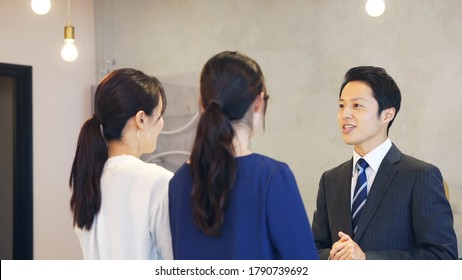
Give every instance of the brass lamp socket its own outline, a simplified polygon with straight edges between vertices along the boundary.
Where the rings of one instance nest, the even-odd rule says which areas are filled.
[[[64,39],[72,39],[76,38],[74,36],[74,27],[68,23],[64,28]]]

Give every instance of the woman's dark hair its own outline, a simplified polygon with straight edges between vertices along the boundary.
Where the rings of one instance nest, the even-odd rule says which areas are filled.
[[[162,99],[161,117],[166,107],[166,99],[164,90],[159,80],[140,71],[129,68],[122,68],[109,73],[100,83],[95,93],[94,112],[93,116],[84,123],[81,129],[69,181],[72,192],[70,206],[73,213],[73,225],[81,228],[90,229],[95,215],[99,212],[101,204],[101,193],[100,184],[103,167],[108,157],[108,150],[106,142],[121,140],[123,128],[128,120],[141,110],[151,116]]]
[[[379,117],[383,110],[390,108],[395,108],[395,119],[400,109],[401,99],[401,95],[400,90],[393,78],[386,72],[386,70],[380,67],[368,66],[360,66],[349,69],[344,78],[344,82],[342,83],[339,95],[340,96],[343,89],[349,82],[358,81],[365,83],[372,89],[373,95],[378,103],[378,113]],[[390,128],[394,120],[389,122],[387,130]]]
[[[263,74],[258,64],[252,59],[238,52],[224,51],[209,59],[202,70],[200,81],[200,102],[205,111],[201,114],[190,159],[193,186],[192,190],[193,210],[193,217],[197,226],[209,236],[219,236],[224,221],[224,217],[233,184],[234,185],[236,172],[235,153],[232,142],[235,135],[232,123],[238,121],[246,121],[251,128],[251,122],[246,115],[251,105],[261,93],[265,91],[265,110],[267,97]]]

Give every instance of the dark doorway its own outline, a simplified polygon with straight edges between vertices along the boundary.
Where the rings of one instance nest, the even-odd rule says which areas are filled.
[[[0,63],[0,126],[2,130],[0,136],[0,259],[33,259],[33,192],[32,186],[33,182],[32,173],[32,67],[28,66]]]

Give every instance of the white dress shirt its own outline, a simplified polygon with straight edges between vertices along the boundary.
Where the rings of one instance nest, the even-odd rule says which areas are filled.
[[[76,227],[76,232],[79,237],[84,259],[173,259],[168,208],[168,185],[173,173],[155,164],[145,162],[135,157],[127,155],[123,155],[109,158],[104,165],[101,181],[101,195],[102,199],[100,212],[95,216],[90,230],[83,230]]]
[[[367,193],[369,194],[372,185],[378,170],[384,158],[392,146],[391,140],[388,137],[387,140],[364,156],[363,159],[370,165],[366,168],[367,186]],[[358,174],[357,162],[361,157],[357,152],[353,150],[353,164],[351,188],[351,205],[353,202],[354,190],[356,185]]]

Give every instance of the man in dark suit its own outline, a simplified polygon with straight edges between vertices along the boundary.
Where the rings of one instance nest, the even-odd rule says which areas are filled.
[[[315,242],[321,259],[456,259],[458,254],[456,237],[453,226],[453,214],[444,190],[442,176],[438,168],[430,164],[401,153],[388,137],[388,131],[400,108],[401,94],[395,82],[382,67],[361,66],[350,69],[346,74],[340,91],[338,121],[345,143],[354,147],[353,158],[323,174],[320,180],[316,206],[312,226]],[[362,167],[357,167],[358,161]]]

